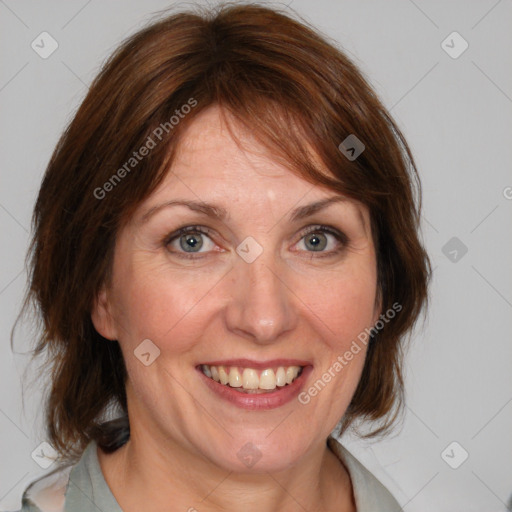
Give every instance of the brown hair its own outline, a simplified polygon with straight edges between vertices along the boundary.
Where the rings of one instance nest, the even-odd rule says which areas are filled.
[[[342,432],[356,419],[382,421],[370,436],[387,431],[394,421],[403,401],[402,344],[426,302],[430,263],[418,237],[420,202],[420,185],[412,155],[400,131],[354,64],[325,37],[281,12],[258,5],[225,5],[210,11],[173,13],[147,27],[126,40],[105,64],[53,152],[35,205],[30,260],[30,287],[24,305],[33,304],[41,314],[42,330],[33,357],[46,353],[52,381],[46,406],[46,425],[50,441],[65,458],[78,456],[92,438],[106,450],[113,450],[127,439],[125,380],[127,376],[118,342],[105,339],[94,329],[89,312],[101,285],[109,282],[116,234],[139,204],[158,186],[170,166],[183,130],[204,109],[216,103],[245,126],[289,169],[315,184],[321,184],[364,203],[369,208],[378,264],[378,288],[383,313],[398,302],[402,311],[370,340],[362,378],[340,426]],[[356,159],[349,158],[337,146],[353,133],[366,147]],[[120,421],[104,423],[106,413],[116,407],[122,410]],[[150,138],[156,143],[143,158],[133,156]],[[191,106],[176,124],[170,120],[184,104]],[[154,133],[165,133],[160,143]]]

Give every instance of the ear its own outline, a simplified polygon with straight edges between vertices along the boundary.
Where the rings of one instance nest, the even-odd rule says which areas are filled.
[[[110,304],[106,288],[103,286],[93,302],[91,313],[91,319],[97,332],[105,338],[112,340],[118,340],[118,335],[114,320],[111,311],[111,304]]]

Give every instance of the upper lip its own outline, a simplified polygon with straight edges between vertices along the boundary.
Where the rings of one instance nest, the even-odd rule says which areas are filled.
[[[242,358],[238,358],[236,359],[207,361],[199,364],[211,366],[222,366],[233,367],[235,366],[262,370],[281,366],[285,367],[290,366],[307,366],[312,364],[309,361],[286,358],[275,359],[263,361],[258,361]]]

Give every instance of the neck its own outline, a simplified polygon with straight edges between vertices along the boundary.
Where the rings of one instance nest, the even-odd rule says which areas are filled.
[[[341,512],[355,511],[352,488],[347,470],[323,442],[304,457],[299,464],[285,471],[241,474],[228,471],[214,465],[199,454],[195,454],[170,439],[155,438],[132,424],[130,439],[125,445],[112,454],[107,455],[99,449],[98,456],[106,481],[124,512],[133,512],[146,509],[156,512],[173,510],[210,512],[219,510],[228,511],[304,511],[335,510]]]

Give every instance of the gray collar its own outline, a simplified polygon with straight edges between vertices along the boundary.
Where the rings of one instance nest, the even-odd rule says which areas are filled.
[[[98,459],[96,442],[92,441],[87,447],[76,465],[58,468],[35,482],[28,487],[23,496],[23,507],[21,512],[122,512],[121,508],[113,495],[104,478]],[[328,446],[344,465],[349,473],[352,483],[357,512],[398,512],[402,510],[400,506],[390,493],[352,454],[333,437],[329,437],[327,441]]]

